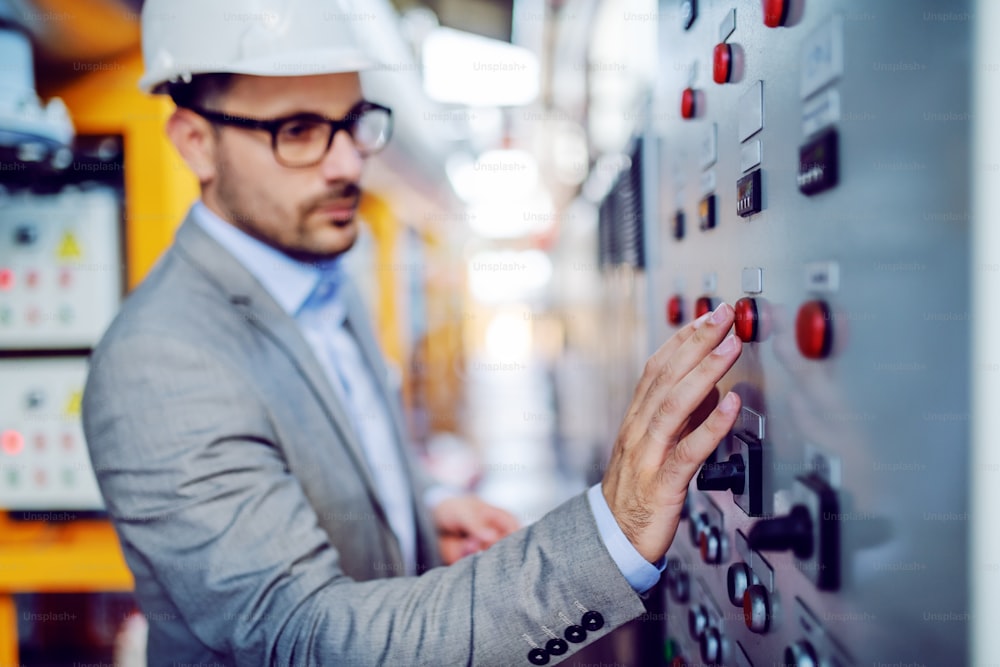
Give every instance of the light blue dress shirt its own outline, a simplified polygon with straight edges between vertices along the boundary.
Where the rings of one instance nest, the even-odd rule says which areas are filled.
[[[208,234],[230,252],[261,284],[284,310],[295,320],[326,371],[330,383],[346,406],[350,405],[341,376],[343,369],[333,367],[328,338],[343,330],[344,308],[334,294],[321,292],[335,290],[341,268],[337,259],[325,264],[309,264],[296,261],[245,233],[220,218],[199,201],[193,207],[193,218]],[[634,590],[642,594],[654,586],[665,568],[663,563],[651,564],[636,551],[618,525],[601,492],[601,484],[589,488],[587,497],[601,537],[612,558]],[[403,552],[408,571],[415,569],[415,528],[408,486],[399,487],[379,474],[380,470],[391,470],[394,465],[385,463],[385,443],[379,443],[379,453],[373,456],[368,440],[382,436],[360,433],[370,463],[375,462],[372,472],[391,525]],[[362,432],[365,424],[381,421],[376,412],[374,419],[354,419]],[[348,378],[347,384],[355,384],[359,380]],[[387,414],[383,424],[389,424]],[[339,345],[345,344],[341,337]]]

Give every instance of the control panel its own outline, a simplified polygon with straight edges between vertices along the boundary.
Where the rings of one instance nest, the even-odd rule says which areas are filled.
[[[2,158],[19,167],[0,173],[0,413],[0,511],[14,512],[13,517],[59,520],[104,509],[82,432],[81,403],[90,354],[121,305],[124,280],[123,253],[123,196],[121,140],[118,136],[78,136],[65,164],[51,165],[45,162],[17,162],[19,156],[6,148]]]
[[[119,200],[112,188],[89,186],[85,188],[70,187],[52,195],[22,191],[0,197],[0,350],[85,349],[94,346],[117,311],[122,291],[122,268],[119,237],[121,225]]]
[[[0,359],[0,374],[5,380],[0,386],[0,507],[19,510],[42,510],[46,509],[91,510],[103,507],[83,434],[80,418],[81,402],[87,370],[87,357],[72,356],[63,358]]]
[[[743,342],[743,355],[719,387],[740,394],[743,408],[735,427],[695,478],[661,584],[665,606],[662,645],[668,664],[773,665],[967,664],[968,566],[969,275],[971,7],[965,2],[872,3],[866,0],[662,0],[659,10],[660,57],[653,108],[643,139],[657,152],[655,204],[646,225],[650,353],[681,326],[725,301],[736,309],[735,333]]]

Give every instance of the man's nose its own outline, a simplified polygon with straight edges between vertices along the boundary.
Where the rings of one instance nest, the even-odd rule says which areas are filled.
[[[348,181],[355,182],[360,178],[364,161],[356,148],[353,140],[347,131],[337,131],[333,139],[332,145],[320,164],[322,174],[327,181]]]

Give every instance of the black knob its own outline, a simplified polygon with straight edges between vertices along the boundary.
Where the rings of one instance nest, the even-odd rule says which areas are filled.
[[[711,491],[728,490],[738,495],[744,493],[745,487],[745,464],[741,454],[732,454],[727,461],[715,462],[706,462],[702,467],[697,478],[697,489]]]
[[[753,526],[748,536],[748,543],[751,549],[767,551],[780,551],[791,550],[799,559],[808,559],[813,553],[813,523],[808,510],[803,505],[795,505],[787,516],[761,520]]]
[[[722,555],[723,551],[722,544],[722,537],[720,531],[715,526],[710,526],[700,534],[699,547],[703,561],[708,564],[719,564],[722,560]]]
[[[801,640],[785,648],[784,656],[784,664],[790,667],[816,667],[818,663],[816,653],[809,641]]]
[[[552,655],[561,655],[567,652],[568,648],[568,644],[561,639],[556,638],[552,638],[545,644],[545,650]]]
[[[752,572],[747,564],[742,562],[732,564],[728,569],[727,574],[727,587],[729,600],[731,604],[738,607],[742,607],[744,594],[749,586],[753,583],[753,576]]]
[[[546,665],[549,661],[549,656],[546,651],[538,648],[535,648],[528,653],[528,661],[535,665]]]
[[[682,604],[686,604],[690,598],[690,581],[688,572],[680,570],[673,575],[671,583],[671,594],[675,602]]]
[[[768,592],[766,587],[760,584],[755,584],[748,587],[743,598],[743,606],[745,625],[753,632],[760,634],[766,633],[769,629],[770,617],[770,612]]]
[[[702,605],[698,605],[689,609],[689,631],[692,638],[698,640],[705,631],[707,626],[708,617],[705,609]]]
[[[582,626],[576,625],[570,625],[565,629],[564,634],[565,639],[572,643],[580,643],[586,640],[587,632]]]
[[[593,632],[601,629],[605,623],[603,616],[598,611],[588,611],[583,615],[581,623],[586,630]]]
[[[690,515],[689,536],[692,544],[695,548],[699,546],[699,540],[701,532],[709,525],[709,518],[707,513],[702,512]]]
[[[32,245],[38,241],[39,235],[37,226],[25,224],[17,227],[14,232],[14,243],[17,245]]]
[[[715,627],[710,627],[704,632],[700,639],[700,650],[703,661],[708,664],[717,664],[721,659],[721,637],[719,632]]]

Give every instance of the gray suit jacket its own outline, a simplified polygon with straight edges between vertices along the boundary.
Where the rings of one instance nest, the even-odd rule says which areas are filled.
[[[93,356],[84,398],[84,429],[98,480],[136,583],[136,596],[150,624],[149,665],[188,663],[258,665],[528,665],[529,640],[543,647],[549,638],[544,627],[561,637],[568,621],[579,625],[582,607],[600,612],[606,623],[563,658],[643,612],[644,607],[605,550],[584,496],[579,496],[481,554],[439,568],[434,530],[424,510],[417,511],[419,577],[404,577],[400,553],[346,415],[297,325],[232,256],[189,219],[152,273],[128,299]],[[358,297],[350,295],[349,317],[374,368],[384,370]],[[386,393],[400,439],[404,440],[397,400]],[[420,483],[415,478],[415,507],[420,507]]]

